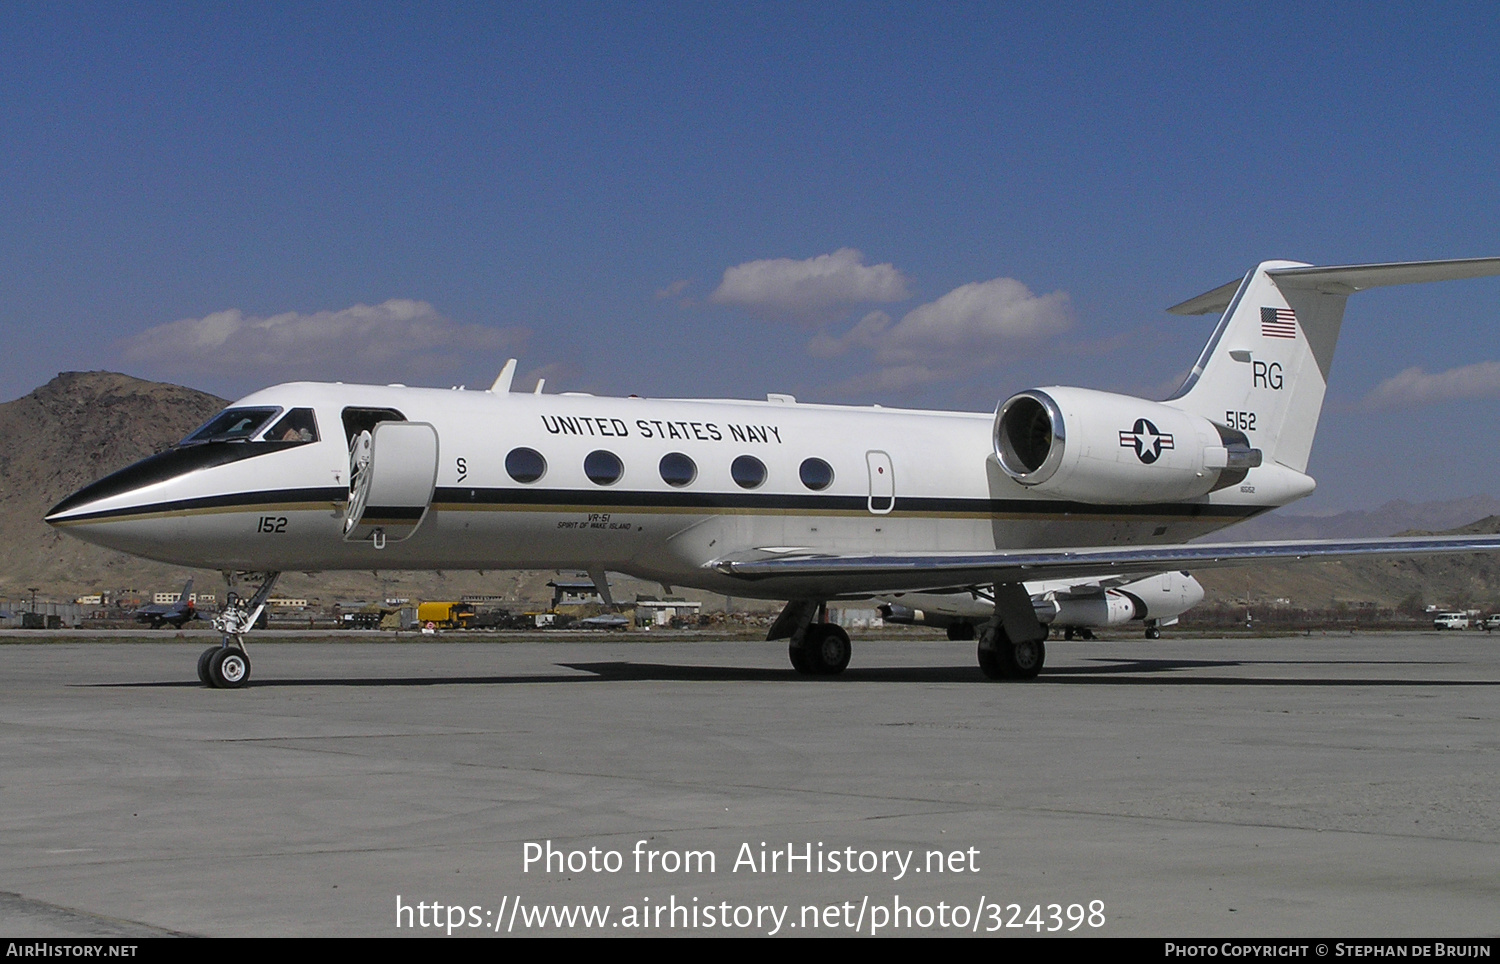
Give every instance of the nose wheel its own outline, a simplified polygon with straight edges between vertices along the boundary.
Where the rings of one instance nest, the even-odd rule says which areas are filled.
[[[212,686],[211,680],[208,669],[210,661],[215,654],[219,652],[222,647],[211,647],[203,651],[198,660],[197,667],[198,677],[203,684],[207,686]]]
[[[212,688],[234,689],[245,686],[250,676],[250,661],[245,651],[237,646],[221,646],[207,649],[200,656],[198,662],[199,679],[206,685]]]

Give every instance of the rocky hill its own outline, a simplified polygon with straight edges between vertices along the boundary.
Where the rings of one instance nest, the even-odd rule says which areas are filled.
[[[1354,604],[1372,604],[1389,609],[1411,599],[1452,609],[1480,608],[1488,612],[1500,612],[1500,554],[1475,554],[1466,555],[1375,558],[1323,563],[1297,563],[1199,571],[1193,574],[1206,586],[1208,603],[1248,599],[1259,604],[1281,599],[1298,608],[1325,609]],[[1382,530],[1383,534],[1406,535],[1500,533],[1500,515],[1494,515],[1463,526],[1439,532],[1415,530],[1398,533]],[[1223,535],[1224,539],[1239,537],[1233,528]]]
[[[176,570],[70,539],[41,522],[46,510],[83,485],[168,447],[224,406],[224,400],[189,388],[141,380],[110,372],[68,372],[22,398],[0,405],[0,597],[17,597],[33,586],[53,599],[89,588],[149,587],[177,578]]]

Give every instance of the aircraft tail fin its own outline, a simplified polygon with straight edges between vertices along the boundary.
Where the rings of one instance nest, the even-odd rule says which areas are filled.
[[[1500,275],[1500,258],[1473,259],[1322,267],[1287,261],[1264,261],[1237,283],[1231,282],[1167,310],[1177,314],[1201,314],[1223,309],[1221,320],[1186,381],[1166,403],[1244,432],[1264,456],[1298,472],[1305,472],[1327,385],[1348,295],[1372,287]]]

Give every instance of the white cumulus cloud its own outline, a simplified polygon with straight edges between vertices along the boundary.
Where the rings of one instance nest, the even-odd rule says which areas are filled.
[[[1370,410],[1470,398],[1500,397],[1500,362],[1486,361],[1431,374],[1420,367],[1408,368],[1382,382],[1364,398],[1364,405]]]
[[[833,357],[857,349],[870,351],[883,374],[860,383],[895,389],[943,380],[1001,363],[1016,347],[1068,330],[1073,320],[1069,297],[1064,291],[1038,296],[1016,279],[998,278],[960,286],[934,301],[917,307],[895,322],[883,311],[870,312],[842,336],[821,332],[808,344],[808,352],[816,357]]]
[[[843,248],[831,253],[803,260],[784,258],[752,261],[726,269],[720,284],[710,295],[710,302],[744,308],[758,315],[808,325],[820,325],[836,319],[854,305],[900,301],[909,297],[906,276],[891,264],[864,265],[862,252],[851,248]]]
[[[237,374],[257,374],[279,380],[303,377],[323,379],[376,380],[411,372],[461,368],[470,353],[496,354],[518,346],[529,334],[528,330],[456,323],[444,317],[428,302],[393,298],[382,303],[308,313],[290,312],[259,318],[235,308],[155,326],[124,340],[122,347],[125,358],[151,366],[178,368],[184,365]]]
[[[991,356],[1019,342],[1033,340],[1062,332],[1071,326],[1072,318],[1068,295],[1060,291],[1037,297],[1024,283],[1007,277],[966,284],[910,312],[880,338],[879,359],[889,362],[971,359],[974,355]]]

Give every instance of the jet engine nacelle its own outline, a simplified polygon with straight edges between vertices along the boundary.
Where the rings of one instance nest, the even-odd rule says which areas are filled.
[[[1068,387],[1050,387],[1020,392],[1004,402],[997,411],[993,432],[994,451],[1001,467],[1013,480],[1053,497],[1095,504],[1139,504],[1189,499],[1242,482],[1250,469],[1261,465],[1261,454],[1242,432],[1164,404],[1118,394]]]
[[[1052,599],[1032,600],[1039,622],[1074,627],[1114,627],[1145,618],[1144,606],[1139,606],[1136,598],[1120,592],[1112,591],[1100,595],[1074,599]]]

